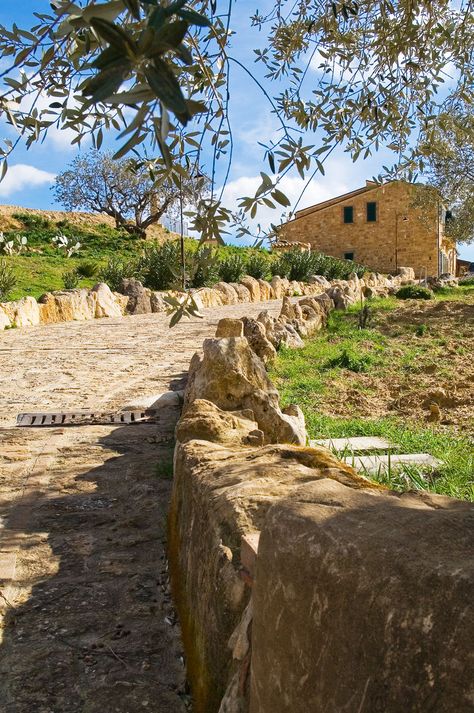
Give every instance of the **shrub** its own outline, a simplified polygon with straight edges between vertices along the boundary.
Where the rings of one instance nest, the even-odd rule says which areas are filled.
[[[95,277],[99,271],[99,266],[97,262],[91,261],[82,261],[76,268],[77,273],[80,277],[89,278]]]
[[[185,257],[186,267],[187,283],[189,287],[197,288],[207,286],[211,286],[219,280],[219,269],[216,251],[209,247],[201,247],[197,250],[193,250],[187,249]]]
[[[10,267],[5,259],[0,259],[0,301],[6,301],[11,292],[14,288],[17,282],[16,278],[11,267]]]
[[[308,251],[300,251],[296,247],[280,255],[272,266],[272,275],[277,274],[290,280],[303,281],[307,281],[311,274],[315,274],[318,254]]]
[[[238,282],[245,272],[246,268],[245,262],[242,256],[237,254],[234,254],[222,260],[219,266],[219,275],[222,280],[227,283]]]
[[[344,348],[338,355],[329,360],[324,364],[324,368],[343,368],[358,373],[367,371],[369,366],[372,364],[372,360],[369,354],[359,354],[351,350]]]
[[[266,279],[268,276],[270,271],[269,260],[265,253],[254,253],[250,255],[247,261],[246,268],[246,273],[250,276],[256,279]]]
[[[51,227],[51,221],[41,215],[24,213],[13,213],[13,218],[21,222],[26,228],[34,230],[35,229],[47,229]]]
[[[180,246],[178,241],[168,240],[161,244],[153,244],[145,248],[145,251],[138,264],[140,274],[141,272],[143,284],[147,287],[153,290],[166,290],[177,286],[179,282],[180,268]]]
[[[63,273],[62,276],[63,284],[65,289],[73,289],[77,287],[79,283],[80,276],[76,270],[71,270]]]
[[[428,300],[433,298],[433,292],[427,288],[419,285],[407,285],[402,287],[395,293],[395,297],[399,299],[421,299]]]
[[[107,284],[112,291],[119,291],[121,285],[122,279],[126,278],[137,277],[137,269],[136,264],[132,261],[125,262],[117,257],[113,256],[108,261],[107,265],[99,271],[99,279]]]

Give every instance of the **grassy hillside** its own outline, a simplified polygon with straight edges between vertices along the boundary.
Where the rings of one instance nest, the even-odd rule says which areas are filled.
[[[358,307],[331,314],[328,327],[306,342],[301,350],[281,350],[271,375],[285,403],[298,403],[304,411],[310,438],[333,438],[359,436],[381,436],[396,445],[394,452],[411,453],[430,453],[444,463],[434,472],[423,473],[413,466],[387,476],[380,474],[380,480],[399,490],[423,489],[474,501],[474,424],[472,416],[473,351],[474,285],[468,284],[457,289],[443,291],[430,301],[383,299],[371,302],[371,321],[365,330],[358,327]],[[438,422],[431,422],[429,404],[434,401],[440,405],[441,413]]]
[[[17,279],[17,285],[8,298],[15,299],[28,294],[37,298],[46,291],[63,288],[63,274],[74,269],[84,261],[96,262],[100,268],[113,256],[126,260],[132,259],[141,253],[148,241],[161,242],[174,235],[160,225],[152,226],[147,232],[147,241],[132,237],[124,231],[115,229],[113,220],[107,216],[84,213],[73,213],[61,211],[41,211],[12,206],[0,206],[0,229],[8,240],[22,235],[28,238],[27,249],[21,254],[7,259]],[[60,233],[81,243],[81,248],[73,257],[68,258],[53,244],[52,239]],[[86,287],[92,286],[97,280],[93,278],[82,278],[80,285]]]

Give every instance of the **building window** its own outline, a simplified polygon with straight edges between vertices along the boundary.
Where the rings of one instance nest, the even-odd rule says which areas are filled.
[[[366,206],[367,216],[367,222],[376,222],[377,218],[377,203],[375,202],[367,202]]]
[[[344,259],[347,260],[354,260],[354,252],[345,252],[344,255]]]
[[[345,206],[343,209],[343,222],[346,224],[353,223],[354,221],[354,213],[353,206]]]

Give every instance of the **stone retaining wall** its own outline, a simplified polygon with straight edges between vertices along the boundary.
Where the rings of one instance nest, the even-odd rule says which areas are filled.
[[[122,293],[112,292],[106,284],[100,283],[91,289],[63,290],[45,294],[36,301],[31,295],[15,301],[0,303],[0,330],[15,327],[22,327],[66,321],[83,321],[97,318],[167,311],[168,307],[164,298],[168,295],[178,296],[184,294],[173,292],[155,292],[144,287],[135,279],[123,280]],[[316,275],[312,284],[291,281],[275,276],[270,283],[247,276],[238,284],[219,283],[212,288],[203,288],[192,291],[197,304],[201,308],[280,299],[284,296],[316,295],[325,291],[332,292],[337,306],[342,308],[359,300],[363,295],[386,294],[394,291],[402,284],[412,281],[414,277],[407,267],[397,278],[390,278],[370,272],[362,281],[355,274],[351,280],[330,282]]]
[[[307,297],[294,304],[285,298],[278,320],[262,312],[256,320],[221,320],[216,339],[206,339],[202,352],[192,359],[181,420],[177,426],[173,493],[169,521],[169,556],[174,593],[180,617],[196,713],[342,713],[399,713],[403,711],[465,712],[474,710],[472,640],[474,635],[470,605],[473,581],[472,544],[474,505],[431,494],[396,494],[370,482],[323,448],[307,448],[303,415],[296,405],[283,409],[260,356],[286,339],[301,338],[321,328],[335,300],[327,294]]]

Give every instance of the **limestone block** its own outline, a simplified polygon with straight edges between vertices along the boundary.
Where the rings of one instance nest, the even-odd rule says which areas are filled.
[[[10,325],[18,327],[33,326],[40,324],[40,310],[37,302],[32,296],[28,296],[16,301],[2,303],[2,309],[9,321]]]
[[[405,284],[409,284],[415,281],[415,273],[413,267],[399,267],[398,271],[398,275],[400,279],[400,283],[404,285]]]
[[[240,283],[228,283],[233,287],[237,294],[239,303],[247,303],[252,301],[250,291],[248,287]]]
[[[261,301],[260,285],[257,279],[247,275],[242,278],[240,282],[243,285],[249,290],[252,303],[253,302],[257,302]]]
[[[473,504],[430,494],[405,494],[355,489],[326,478],[302,486],[269,510],[260,536],[254,589],[254,614],[252,636],[251,713],[313,713],[317,711],[413,712],[464,713],[472,712],[474,671],[472,599],[474,580],[472,549]]]
[[[304,288],[302,283],[298,281],[290,281],[289,286],[289,294],[292,296],[303,296],[304,292]]]
[[[152,312],[151,303],[151,290],[143,286],[142,283],[134,278],[126,278],[122,280],[120,291],[124,294],[128,296],[127,311],[128,314],[143,314]]]
[[[271,285],[268,281],[262,279],[258,279],[258,281],[260,288],[261,301],[267,301],[275,299],[274,291]]]
[[[263,362],[267,365],[273,362],[277,355],[275,347],[267,337],[264,325],[255,319],[246,317],[243,317],[241,321],[243,328],[243,333],[249,343],[251,348]]]
[[[97,297],[97,293],[84,289],[76,289],[72,290],[57,291],[50,293],[46,293],[39,298],[39,305],[40,319],[41,323],[54,323],[70,321],[85,321],[94,319],[96,313]]]
[[[128,300],[129,300],[128,296],[122,294],[114,291],[112,293],[114,297],[117,304],[119,305],[122,315],[125,315],[127,310],[126,309],[128,304]]]
[[[3,308],[3,304],[4,303],[0,304],[0,331],[10,327],[11,326],[11,322],[6,312]]]
[[[231,337],[244,337],[244,327],[243,323],[241,319],[233,318],[224,318],[219,320],[216,331],[216,338]]]
[[[215,285],[214,284],[214,289],[222,293],[223,297],[222,297],[224,305],[233,305],[239,303],[239,298],[237,293],[234,287],[227,283],[221,281]]]
[[[204,307],[209,308],[218,307],[224,305],[224,296],[222,292],[218,290],[211,288],[207,287],[199,288],[194,294],[199,296],[200,301]]]
[[[194,439],[224,444],[253,443],[256,439],[263,441],[263,433],[259,431],[257,423],[253,419],[253,413],[249,411],[231,412],[221,410],[212,402],[201,399],[196,399],[187,410],[185,414],[180,420],[176,429],[176,438],[181,444]],[[258,439],[257,432],[261,435]]]
[[[323,276],[319,275],[311,275],[307,281],[311,284],[315,284],[319,285],[325,289],[328,289],[331,285],[331,284],[327,278]]]
[[[286,278],[282,278],[278,276],[273,276],[271,282],[271,286],[273,290],[276,299],[281,299],[287,294],[289,287],[289,282]]]
[[[307,439],[306,432],[302,433],[300,421],[296,417],[282,413],[279,404],[279,394],[268,377],[263,363],[253,352],[246,338],[225,338],[223,339],[205,339],[203,346],[203,355],[196,354],[191,361],[188,382],[185,394],[184,413],[195,399],[203,399],[214,402],[221,409],[228,410],[251,409],[260,428],[264,433],[266,443],[296,443],[304,445]]]
[[[151,309],[153,313],[158,313],[165,312],[169,309],[169,305],[166,303],[164,298],[167,294],[157,291],[152,291],[150,297]]]
[[[96,295],[95,314],[95,318],[114,317],[118,317],[122,316],[124,311],[121,305],[106,283],[97,283],[92,289],[92,293]],[[125,308],[128,301],[128,297],[125,303]]]
[[[168,545],[171,571],[187,660],[193,663],[188,667],[195,713],[217,713],[232,674],[229,641],[239,622],[249,600],[249,591],[239,576],[241,539],[263,528],[267,512],[273,503],[285,498],[303,482],[332,477],[359,487],[369,485],[348,466],[341,463],[325,449],[311,449],[280,445],[252,447],[242,445],[242,431],[252,426],[245,415],[219,411],[207,402],[195,401],[178,426],[178,440],[175,452],[175,469],[170,513]],[[196,432],[207,438],[230,439],[224,443],[194,438]]]

